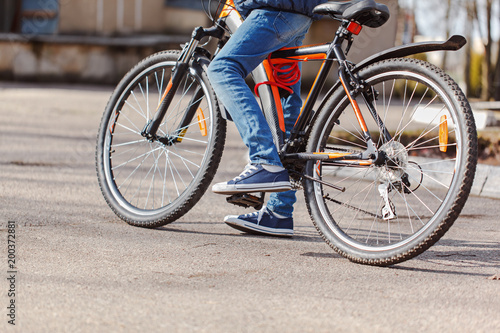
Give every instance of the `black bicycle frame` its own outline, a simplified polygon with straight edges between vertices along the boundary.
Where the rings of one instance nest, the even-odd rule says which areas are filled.
[[[277,143],[282,159],[287,160],[315,160],[330,161],[341,164],[360,165],[380,164],[384,162],[384,156],[378,152],[369,132],[358,104],[353,96],[360,93],[371,115],[379,127],[386,141],[390,141],[391,137],[372,103],[373,98],[364,85],[354,74],[362,68],[377,61],[390,58],[405,56],[428,51],[449,50],[459,50],[465,43],[465,39],[460,36],[453,36],[448,41],[441,43],[422,43],[393,48],[375,55],[363,61],[356,66],[348,62],[342,47],[344,40],[348,42],[346,54],[353,42],[353,34],[347,30],[348,21],[343,21],[336,33],[333,42],[321,45],[290,48],[279,50],[271,54],[270,59],[288,59],[294,61],[308,61],[312,58],[322,61],[322,65],[315,80],[289,138],[285,142],[284,135],[278,135]],[[338,74],[339,80],[329,92],[327,97],[342,85],[353,108],[364,137],[367,143],[367,150],[361,153],[350,153],[328,154],[301,152],[304,136],[313,122],[315,115],[313,107],[325,83],[334,63],[338,63]],[[186,112],[177,130],[168,138],[158,137],[157,132],[182,78],[185,74],[202,38],[207,37],[213,37],[222,40],[225,32],[223,20],[219,20],[217,24],[209,28],[198,27],[193,32],[191,40],[184,48],[175,67],[171,78],[153,119],[147,123],[141,134],[151,141],[157,140],[169,146],[179,141],[183,131],[191,123],[203,94],[201,90],[195,92],[191,105]]]
[[[274,59],[284,59],[308,61],[308,57],[320,54],[324,54],[323,62],[321,67],[301,111],[300,115],[292,131],[289,139],[280,148],[283,159],[287,160],[322,160],[351,161],[346,163],[353,165],[352,161],[375,161],[382,163],[380,159],[375,145],[372,140],[360,109],[353,95],[360,91],[370,112],[381,128],[387,140],[391,139],[390,135],[383,124],[367,94],[362,88],[363,86],[350,70],[342,45],[345,40],[348,40],[348,49],[352,42],[352,35],[347,29],[348,22],[343,22],[337,32],[333,42],[318,46],[290,48],[274,52],[271,56],[271,61]],[[367,143],[367,150],[362,153],[340,154],[336,156],[329,154],[322,155],[317,153],[306,153],[300,152],[300,144],[299,142],[307,131],[315,112],[313,107],[323,88],[334,63],[339,63],[338,74],[339,78],[354,110],[364,138]]]
[[[392,138],[375,108],[373,104],[374,97],[364,83],[359,80],[354,74],[363,68],[378,61],[398,57],[403,57],[423,52],[440,51],[457,51],[466,44],[465,38],[457,35],[451,37],[445,42],[425,42],[395,47],[376,54],[364,60],[357,65],[349,63],[342,48],[342,43],[346,40],[348,41],[347,52],[353,40],[353,36],[347,29],[348,22],[344,21],[337,31],[334,41],[330,44],[292,48],[276,51],[271,55],[271,59],[288,59],[293,60],[300,59],[306,62],[308,56],[320,53],[325,55],[319,72],[289,138],[285,144],[281,146],[280,152],[284,160],[318,160],[329,161],[339,164],[359,165],[353,161],[360,161],[362,166],[367,164],[363,161],[371,160],[376,165],[383,164],[386,157],[378,152],[365,123],[357,102],[352,96],[360,93],[368,110],[378,126],[386,142],[389,142]],[[338,74],[339,80],[328,92],[321,106],[337,89],[342,85],[353,108],[367,145],[367,150],[360,154],[340,154],[336,156],[330,154],[306,153],[300,152],[300,141],[307,132],[316,115],[313,107],[325,83],[334,62],[339,63]]]

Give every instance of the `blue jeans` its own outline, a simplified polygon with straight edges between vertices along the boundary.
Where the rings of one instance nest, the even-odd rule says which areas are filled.
[[[257,9],[252,11],[239,28],[211,63],[208,69],[208,75],[214,91],[231,116],[244,142],[249,149],[249,155],[251,163],[282,166],[269,126],[253,93],[244,80],[270,53],[284,47],[300,46],[311,23],[312,19],[304,15],[276,10],[262,9]],[[300,82],[291,87],[295,93],[286,98],[282,99],[287,137],[299,115],[302,102],[300,95]],[[296,198],[294,190],[280,193],[272,193],[267,204],[268,209],[291,218]]]

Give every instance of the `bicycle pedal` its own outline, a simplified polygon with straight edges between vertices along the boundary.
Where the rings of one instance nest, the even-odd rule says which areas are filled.
[[[239,193],[226,198],[227,202],[232,204],[246,208],[252,207],[258,210],[259,210],[263,207],[264,201],[265,193],[261,193],[260,197],[251,194],[245,193]]]

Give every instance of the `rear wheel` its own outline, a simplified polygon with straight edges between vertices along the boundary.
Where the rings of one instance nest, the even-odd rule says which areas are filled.
[[[328,244],[341,254],[355,262],[382,266],[394,264],[411,258],[423,252],[437,241],[455,221],[467,199],[473,182],[477,158],[477,142],[475,125],[470,107],[465,97],[455,82],[441,70],[425,62],[407,59],[392,59],[374,64],[358,73],[359,77],[368,84],[376,110],[393,139],[387,140],[364,104],[360,95],[356,95],[376,147],[387,156],[387,160],[382,166],[357,167],[341,165],[330,162],[308,162],[306,172],[310,176],[345,188],[345,193],[311,180],[304,182],[305,193],[309,211],[316,226]],[[352,108],[343,90],[338,89],[323,107],[312,129],[307,151],[318,152],[361,152],[368,147],[360,131]]]
[[[200,68],[190,67],[183,78],[154,140],[149,140],[140,134],[153,117],[169,82],[173,69],[179,56],[179,51],[165,51],[146,58],[128,73],[116,88],[107,106],[102,119],[97,141],[96,164],[98,177],[102,192],[109,205],[118,216],[131,225],[146,227],[157,227],[174,221],[189,211],[205,192],[213,178],[220,161],[225,140],[226,123],[220,116],[214,93],[206,75]],[[180,129],[181,121],[189,108],[196,111],[187,124]]]

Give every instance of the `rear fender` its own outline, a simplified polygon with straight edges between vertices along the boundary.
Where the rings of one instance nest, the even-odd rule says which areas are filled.
[[[376,54],[365,59],[356,65],[354,71],[358,71],[376,62],[387,59],[404,57],[421,53],[437,51],[456,51],[462,48],[467,42],[463,36],[455,35],[444,42],[426,42],[410,44],[394,47]]]

